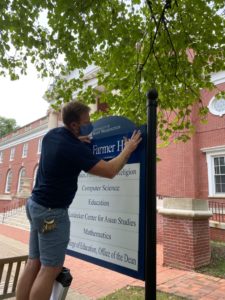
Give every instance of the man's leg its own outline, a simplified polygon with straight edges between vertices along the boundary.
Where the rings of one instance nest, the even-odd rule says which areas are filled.
[[[29,300],[29,297],[30,291],[38,273],[40,269],[41,265],[39,257],[40,257],[39,248],[38,236],[38,232],[36,228],[34,227],[33,222],[31,216],[31,199],[28,199],[27,202],[26,207],[26,211],[27,217],[30,223],[30,229],[29,250],[29,258],[25,267],[24,271],[19,280],[17,285],[16,294],[16,299],[19,300]]]
[[[49,300],[51,293],[53,285],[55,279],[61,271],[63,266],[64,261],[67,247],[69,241],[70,227],[70,223],[67,209],[55,208],[57,209],[52,209],[44,207],[34,202],[31,202],[31,209],[33,224],[38,236],[38,249],[40,256],[41,267],[38,273],[31,289],[30,296],[29,300]],[[48,226],[48,222],[55,225]]]
[[[39,259],[28,259],[28,260],[23,273],[20,278],[17,285],[16,294],[16,300],[29,300],[30,291],[34,282],[39,271],[41,266],[40,261]]]
[[[41,266],[41,268],[34,282],[30,293],[30,297],[29,300],[49,300],[52,290],[54,282],[54,281],[62,269],[62,265],[61,267],[55,267]]]
[[[41,217],[39,228],[44,228],[43,225],[48,222],[53,222],[54,226],[50,227],[46,226],[46,229],[43,231],[40,230],[38,234],[39,246],[40,254],[41,268],[33,284],[30,295],[30,300],[49,300],[52,290],[54,282],[59,273],[61,272],[65,258],[66,250],[69,241],[70,223],[67,209],[48,209],[44,208],[44,211],[39,205],[38,209],[43,211]]]

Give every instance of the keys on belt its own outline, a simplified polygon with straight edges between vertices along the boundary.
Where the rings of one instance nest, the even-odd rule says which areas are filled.
[[[44,220],[44,221],[41,231],[42,233],[46,233],[52,231],[56,228],[56,224],[55,219],[50,219],[52,220]]]

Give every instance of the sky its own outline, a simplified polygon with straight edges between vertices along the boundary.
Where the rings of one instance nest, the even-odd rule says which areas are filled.
[[[0,116],[7,118],[12,118],[16,120],[17,125],[21,127],[34,121],[40,118],[45,116],[48,109],[49,105],[43,98],[43,96],[50,84],[50,79],[44,79],[38,78],[37,74],[33,66],[29,66],[28,75],[21,77],[21,79],[12,82],[9,78],[0,77]]]

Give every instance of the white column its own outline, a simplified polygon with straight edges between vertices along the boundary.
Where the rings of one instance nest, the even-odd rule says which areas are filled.
[[[49,116],[48,123],[48,129],[50,129],[58,127],[58,118],[59,112],[56,111],[51,108],[50,108],[48,112],[48,118]]]

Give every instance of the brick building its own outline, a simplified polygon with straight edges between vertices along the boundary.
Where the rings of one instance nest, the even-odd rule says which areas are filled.
[[[225,242],[225,167],[225,99],[218,100],[214,98],[218,91],[225,90],[225,72],[221,72],[212,75],[212,80],[216,87],[213,91],[202,91],[202,96],[203,104],[209,107],[208,124],[200,124],[197,112],[197,107],[193,108],[192,115],[192,120],[196,127],[196,131],[192,138],[186,143],[171,143],[168,147],[158,149],[158,154],[161,159],[158,163],[157,168],[157,192],[159,196],[159,202],[157,222],[157,236],[158,242],[163,242],[164,246],[164,263],[169,265],[192,269],[208,263],[210,259],[209,239]],[[213,218],[209,220],[212,210]],[[210,211],[206,201],[204,200],[208,200]]]
[[[0,139],[0,211],[14,200],[26,198],[30,193],[35,181],[41,150],[42,138],[50,128],[56,127],[60,122],[57,114],[50,111],[48,115],[22,127],[19,129],[5,136]]]
[[[200,124],[196,108],[193,109],[192,116],[192,120],[196,127],[196,131],[192,138],[187,143],[171,143],[168,147],[158,149],[158,153],[161,159],[157,168],[157,180],[158,184],[157,189],[158,194],[164,196],[184,198],[206,199],[220,201],[225,201],[225,99],[217,100],[214,98],[219,90],[225,90],[225,72],[221,72],[212,76],[212,81],[216,84],[217,88],[212,91],[202,91],[203,104],[209,107],[208,124]]]

